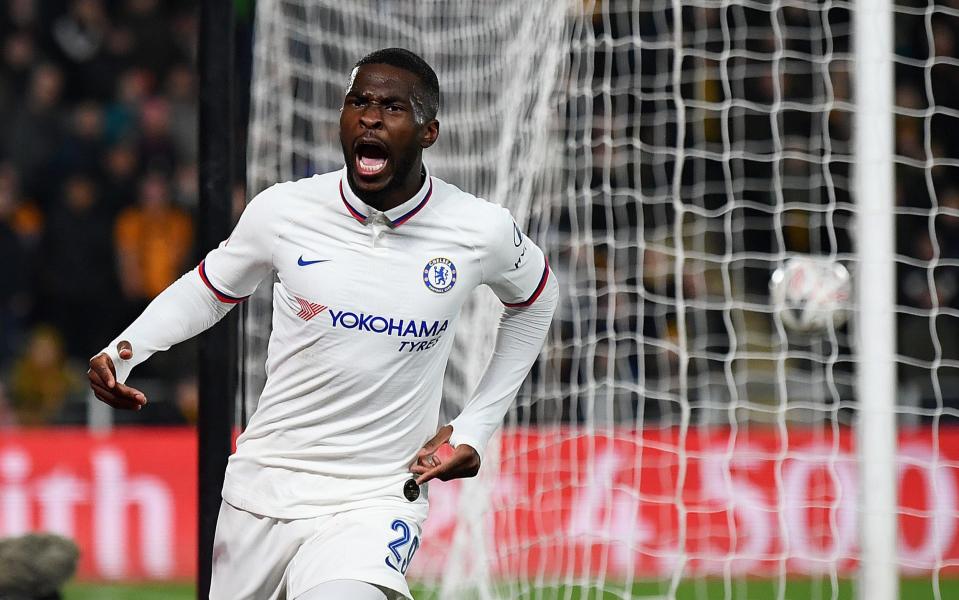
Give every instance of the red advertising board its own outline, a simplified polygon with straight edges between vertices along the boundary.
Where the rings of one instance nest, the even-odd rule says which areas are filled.
[[[60,429],[4,431],[0,439],[0,536],[10,536],[33,530],[53,531],[74,538],[82,550],[78,576],[84,579],[182,579],[195,577],[197,554],[197,500],[196,433],[190,428],[122,428],[98,437],[84,429]]]
[[[579,435],[567,430],[515,430],[502,437],[502,465],[490,501],[492,573],[507,577],[604,574],[608,577],[648,578],[670,576],[681,563],[684,576],[723,575],[771,576],[783,571],[801,576],[838,570],[840,574],[852,575],[858,554],[858,497],[861,493],[852,435],[849,430],[773,429],[756,430],[694,429],[681,436],[677,429],[637,433],[621,429],[605,435]],[[959,562],[959,501],[959,430],[916,429],[899,434],[900,564],[904,574],[956,573]],[[434,485],[423,545],[411,572],[431,576],[438,574],[460,510],[457,498],[462,482]]]
[[[671,574],[681,564],[686,577],[722,573],[762,576],[780,573],[809,574],[838,570],[849,575],[856,566],[858,529],[859,484],[852,435],[848,430],[768,429],[733,432],[727,429],[672,430],[637,432],[620,429],[603,434],[583,435],[568,430],[512,429],[501,437],[501,469],[492,477],[487,516],[492,534],[486,551],[493,576],[515,578],[604,574],[608,578],[649,578]],[[196,441],[191,429],[121,429],[100,437],[81,430],[31,430],[5,433],[0,439],[0,537],[32,530],[55,530],[75,538],[83,549],[80,576],[86,579],[162,579],[194,577],[196,554]],[[935,570],[954,571],[959,563],[959,429],[902,431],[899,438],[900,558],[903,573],[920,574]],[[442,573],[455,527],[465,513],[460,499],[461,482],[433,483],[430,490],[431,514],[410,574],[414,577],[436,577]]]

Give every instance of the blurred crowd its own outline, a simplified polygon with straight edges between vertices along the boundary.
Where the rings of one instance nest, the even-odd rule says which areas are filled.
[[[197,14],[194,1],[182,0],[7,0],[0,5],[0,205],[0,407],[0,422],[30,425],[58,422],[84,422],[86,360],[102,348],[149,300],[192,265],[197,191]],[[154,366],[154,372],[174,372],[188,382],[193,370],[189,347],[175,356],[176,370],[168,363]],[[186,418],[173,406],[170,411],[158,410],[152,418],[170,421]]]
[[[676,415],[681,397],[715,407],[722,419],[731,394],[776,402],[781,376],[773,359],[737,361],[729,375],[726,355],[733,343],[773,357],[782,345],[767,307],[769,273],[787,253],[835,254],[847,258],[853,253],[851,23],[847,7],[811,2],[770,9],[758,2],[683,6],[683,77],[674,82],[674,2],[659,0],[642,3],[596,2],[592,31],[580,31],[591,60],[573,60],[571,77],[587,84],[571,88],[567,118],[570,187],[582,201],[560,208],[556,236],[569,236],[568,254],[556,263],[569,292],[558,317],[564,348],[557,354],[563,387],[587,390],[562,409],[561,419],[585,420],[596,406],[607,405],[617,420]],[[0,276],[0,425],[84,422],[85,362],[197,258],[193,242],[197,199],[196,4],[189,0],[6,0],[0,7]],[[959,1],[899,0],[896,18],[897,296],[900,381],[913,405],[959,407],[959,168],[951,160],[959,155],[959,65]],[[170,401],[134,418],[181,423],[195,413],[194,355],[189,343],[137,369],[146,390]],[[853,360],[848,329],[841,330],[830,374],[812,361],[796,368],[800,393],[822,384],[821,393],[841,402],[850,398]],[[690,359],[684,384],[675,348],[685,328]],[[676,234],[690,253],[680,282],[675,276]],[[682,228],[674,227],[676,189],[687,208]],[[682,177],[675,182],[676,148],[685,149]],[[679,290],[687,302],[680,328],[676,302]],[[676,96],[686,100],[681,130]],[[717,266],[735,256],[727,275]],[[592,315],[585,326],[574,314]],[[595,401],[608,392],[614,403]]]

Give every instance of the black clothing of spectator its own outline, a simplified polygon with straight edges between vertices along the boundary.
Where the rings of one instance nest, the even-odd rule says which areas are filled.
[[[40,284],[41,296],[38,305],[38,319],[51,323],[63,333],[69,353],[73,356],[88,356],[103,344],[103,325],[95,322],[110,315],[117,288],[115,272],[111,267],[115,264],[112,241],[112,227],[109,217],[99,206],[99,193],[91,179],[84,176],[74,176],[65,183],[62,200],[56,210],[50,212],[40,250]],[[97,314],[97,320],[88,317]]]

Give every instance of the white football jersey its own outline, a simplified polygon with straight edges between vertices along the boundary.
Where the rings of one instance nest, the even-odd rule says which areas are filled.
[[[521,232],[506,209],[473,196],[427,173],[421,190],[404,204],[382,213],[366,205],[351,191],[344,170],[275,185],[251,200],[230,238],[210,253],[200,265],[200,276],[222,302],[239,302],[274,270],[278,275],[273,287],[273,321],[266,365],[267,380],[256,410],[229,461],[222,497],[233,506],[279,519],[312,517],[394,498],[405,502],[403,490],[414,455],[437,429],[443,377],[461,308],[476,286],[487,284],[508,307],[532,304],[548,280],[549,268],[542,251]]]

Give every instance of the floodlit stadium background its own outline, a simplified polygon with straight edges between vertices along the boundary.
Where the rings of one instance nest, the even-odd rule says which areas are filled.
[[[730,349],[721,269],[715,268],[716,234],[730,239],[729,253],[746,257],[730,271],[745,303],[762,304],[771,262],[754,257],[777,252],[852,254],[850,24],[846,2],[801,1],[772,4],[731,0],[712,2],[588,2],[565,15],[582,62],[570,59],[565,122],[551,131],[557,154],[536,158],[568,161],[560,185],[573,201],[552,211],[536,211],[537,197],[521,218],[550,250],[566,291],[548,352],[555,374],[534,373],[502,443],[507,460],[488,484],[505,495],[534,498],[537,504],[500,506],[492,531],[510,542],[491,571],[494,579],[516,581],[602,579],[619,598],[628,579],[636,594],[664,594],[663,584],[641,582],[669,578],[672,566],[655,552],[635,553],[635,547],[677,533],[666,474],[676,467],[677,424],[689,417],[695,426],[684,439],[693,495],[735,478],[762,508],[782,494],[820,502],[814,510],[773,515],[742,530],[766,533],[765,559],[699,561],[690,566],[690,597],[724,597],[723,577],[742,572],[757,578],[802,574],[788,594],[847,597],[855,566],[854,501],[858,491],[850,431],[855,408],[850,330],[839,330],[826,360],[791,361],[781,372],[773,360],[743,360],[731,376],[718,356]],[[196,555],[195,345],[185,344],[139,368],[135,379],[152,401],[141,413],[106,413],[88,401],[83,365],[157,293],[200,259],[193,241],[197,204],[196,10],[187,0],[9,0],[0,9],[0,352],[0,537],[39,529],[67,533],[83,550],[75,597],[97,597],[108,582],[132,582],[132,598],[164,584],[160,597],[189,596]],[[935,483],[917,467],[901,469],[902,534],[903,597],[948,597],[959,560],[958,495],[959,434],[951,428],[959,407],[959,185],[956,113],[959,108],[959,2],[900,1],[895,19],[896,87],[897,321],[902,453],[919,466],[936,452]],[[728,435],[705,428],[727,426],[733,388],[750,422],[790,423],[789,449],[803,466],[785,472],[772,462],[717,466],[712,457],[732,457]],[[430,538],[414,563],[415,576],[432,589],[444,574],[443,549],[456,530],[459,483],[434,488]],[[336,93],[346,65],[370,48],[350,47],[347,18],[331,27],[346,39],[329,54],[329,73],[312,61],[310,96],[291,112],[305,122],[324,121],[316,98]],[[673,271],[673,147],[690,156],[681,191],[699,211],[680,236],[705,259],[677,278]],[[253,1],[237,0],[237,139],[246,140],[253,64]],[[467,161],[483,150],[447,128],[451,152],[436,159],[454,183],[504,194],[515,190],[495,185],[495,164],[476,170]],[[312,128],[282,167],[299,176],[337,165],[323,147],[331,129]],[[776,334],[767,314],[746,309],[732,315],[740,347],[767,353]],[[728,545],[727,514],[706,508],[689,529],[700,533],[690,551]],[[275,164],[262,160],[247,179],[245,148],[236,151],[235,210],[247,200],[246,182],[264,186]],[[680,65],[680,84],[674,86],[672,6],[683,5],[691,59]],[[617,427],[583,442],[553,441],[543,424],[574,426],[601,421]],[[682,291],[692,357],[680,386],[676,289]],[[768,457],[779,451],[782,432],[758,431],[735,441]],[[463,59],[452,55],[436,65],[444,85],[469,89],[468,72],[447,70]],[[677,141],[674,93],[691,105],[685,140]],[[788,531],[791,545],[817,558],[780,562],[784,546],[774,527]],[[563,486],[571,482],[611,492],[585,501]],[[626,510],[636,490],[662,498],[639,512]],[[293,29],[290,56],[318,61]],[[309,20],[302,1],[286,3],[286,18]],[[490,111],[481,104],[454,107],[454,119]],[[708,152],[739,156],[731,175]],[[729,193],[739,202],[728,224],[719,215]],[[597,536],[586,550],[565,545],[578,536]],[[429,2],[438,30],[445,21],[441,3]],[[552,545],[528,551],[550,531],[560,532]],[[449,385],[461,395],[464,380],[455,365]],[[732,593],[769,598],[774,587]],[[640,279],[620,278],[642,261]],[[477,120],[476,139],[490,135]],[[643,531],[637,513],[655,528]],[[494,93],[485,101],[502,111]]]

